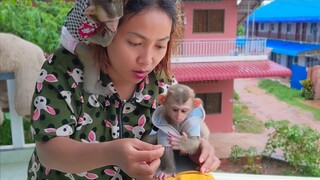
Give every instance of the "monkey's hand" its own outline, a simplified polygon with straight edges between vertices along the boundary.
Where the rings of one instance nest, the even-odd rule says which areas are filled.
[[[175,173],[171,172],[173,173],[169,172],[161,171],[157,174],[156,179],[159,180],[165,180],[170,177],[174,177],[175,175]]]
[[[186,133],[184,132],[183,131],[182,135],[178,136],[170,133],[169,136],[169,143],[174,150],[178,150],[183,154],[194,154],[197,150],[200,144],[199,137],[188,137]]]
[[[93,35],[87,38],[87,40],[91,43],[100,45],[104,47],[108,46],[111,42],[115,34],[115,32],[107,31],[104,36],[102,36],[98,34]]]
[[[105,47],[109,45],[114,37],[116,33],[116,31],[114,32],[107,30],[104,36],[104,41],[103,39],[104,42],[104,46],[105,44],[104,48]]]
[[[173,150],[178,150],[182,153],[188,153],[186,148],[185,147],[187,146],[188,138],[186,133],[184,131],[181,136],[169,133],[169,143],[171,146]]]

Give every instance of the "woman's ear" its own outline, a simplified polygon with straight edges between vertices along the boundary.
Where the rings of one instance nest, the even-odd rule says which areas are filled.
[[[161,105],[165,103],[166,99],[166,95],[162,94],[159,94],[158,97],[158,101],[160,105],[161,103]]]
[[[193,104],[194,109],[195,108],[201,105],[199,104],[202,104],[202,100],[199,98],[195,98]]]

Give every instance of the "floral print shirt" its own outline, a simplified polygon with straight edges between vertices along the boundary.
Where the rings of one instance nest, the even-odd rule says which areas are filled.
[[[105,96],[99,95],[89,94],[84,91],[82,86],[83,70],[83,66],[78,58],[61,47],[52,55],[47,60],[44,64],[37,80],[36,86],[33,98],[32,117],[32,131],[35,141],[47,141],[58,136],[65,136],[84,143],[97,143],[114,140],[120,138],[137,138],[150,133],[153,127],[151,117],[157,106],[157,95],[164,93],[171,82],[166,77],[164,73],[157,75],[153,72],[151,73],[137,85],[133,97],[127,101],[121,101],[113,84],[108,75],[102,74],[100,79],[101,85],[104,88]],[[35,149],[32,155],[29,163],[28,172],[28,179],[100,179],[132,179],[116,166],[107,166],[90,171],[77,174],[66,173],[44,167],[39,161],[38,156]],[[117,151],[113,154],[117,157]]]

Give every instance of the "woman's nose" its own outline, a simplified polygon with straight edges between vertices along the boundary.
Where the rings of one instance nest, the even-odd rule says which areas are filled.
[[[138,59],[138,63],[140,64],[147,65],[151,64],[153,61],[153,55],[152,50],[148,49],[148,50],[143,51]]]

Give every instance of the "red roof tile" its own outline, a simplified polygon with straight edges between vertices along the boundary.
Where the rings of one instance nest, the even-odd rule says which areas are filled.
[[[179,82],[194,81],[199,81],[222,80],[226,80],[240,78],[270,77],[287,77],[291,76],[291,70],[272,61],[268,60],[259,60],[257,61],[246,61],[218,62],[180,63],[173,63],[172,68],[176,78]]]

